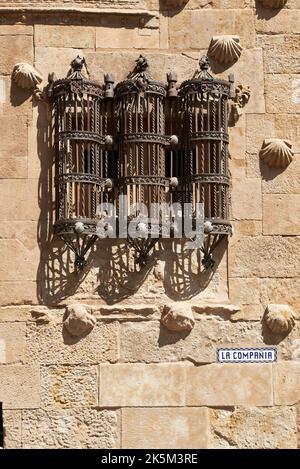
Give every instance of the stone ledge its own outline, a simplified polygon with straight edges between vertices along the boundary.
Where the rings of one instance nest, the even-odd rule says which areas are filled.
[[[84,14],[103,15],[126,15],[137,16],[158,17],[159,15],[158,11],[153,11],[138,9],[123,9],[105,8],[101,9],[96,7],[94,8],[90,8],[71,6],[73,7],[61,6],[52,7],[48,6],[21,6],[19,7],[0,7],[0,13],[3,14],[29,13],[48,14],[67,13]]]

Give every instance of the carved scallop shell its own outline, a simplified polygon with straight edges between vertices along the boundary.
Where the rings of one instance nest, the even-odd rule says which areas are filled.
[[[260,151],[260,157],[269,167],[274,168],[284,168],[288,166],[292,161],[294,152],[293,152],[291,143],[289,140],[275,139],[265,139],[263,143],[262,149]]]
[[[264,6],[276,9],[282,8],[287,2],[287,0],[260,0],[260,1],[262,4]]]
[[[31,89],[36,88],[36,86],[42,82],[43,78],[40,72],[35,69],[34,67],[27,63],[19,63],[15,65],[12,75],[14,82],[20,87],[24,89]]]
[[[74,304],[67,306],[66,311],[66,318],[64,321],[64,325],[70,334],[70,335],[78,337],[88,333],[93,329],[96,323],[96,319],[93,315],[89,313],[84,305]]]
[[[224,36],[216,36],[212,37],[208,52],[210,57],[214,59],[220,63],[229,64],[227,63],[232,63],[238,60],[240,56],[243,49],[239,42],[240,41],[238,36],[222,35]]]
[[[294,315],[292,309],[288,305],[282,304],[268,304],[265,316],[265,321],[269,329],[275,334],[281,334],[286,333],[291,331],[295,324],[295,320]]]

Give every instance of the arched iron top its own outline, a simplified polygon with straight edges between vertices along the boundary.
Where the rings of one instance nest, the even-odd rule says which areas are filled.
[[[179,96],[197,92],[214,92],[218,94],[223,95],[230,96],[231,81],[222,80],[215,77],[209,72],[210,68],[209,60],[207,56],[203,56],[199,61],[199,70],[196,70],[192,78],[183,82],[179,88]]]
[[[126,94],[130,94],[134,93],[136,94],[151,93],[159,95],[166,97],[166,88],[165,84],[154,79],[148,71],[149,65],[148,60],[144,56],[140,55],[136,61],[136,65],[133,71],[128,75],[127,79],[121,82],[116,86],[115,93],[117,97]]]

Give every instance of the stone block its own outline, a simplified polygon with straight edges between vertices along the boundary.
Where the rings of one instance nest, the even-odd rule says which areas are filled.
[[[272,364],[218,364],[220,363],[195,367],[191,366],[186,369],[187,388],[186,393],[187,405],[192,406],[235,406],[239,405],[250,406],[270,406],[273,404],[272,375]]]
[[[11,363],[20,362],[24,359],[25,347],[25,324],[21,323],[13,323],[15,322],[8,323],[4,323],[0,322],[0,359],[0,363]],[[1,322],[1,312],[0,314],[0,320]]]
[[[298,330],[300,326],[296,325],[292,332],[287,336],[274,337],[269,330],[262,326],[261,321],[265,308],[257,304],[243,306],[241,312],[235,314],[228,320],[213,318],[200,319],[196,320],[194,329],[189,334],[171,333],[164,328],[156,321],[134,323],[125,323],[121,325],[120,336],[120,360],[129,364],[137,362],[150,363],[188,361],[199,364],[212,363],[216,361],[217,348],[224,347],[264,347],[268,345],[276,345],[279,359],[289,360],[296,351],[297,345]]]
[[[38,366],[6,365],[0,365],[0,400],[3,404],[3,409],[25,409],[38,408],[40,405],[40,375]]]
[[[235,221],[235,219],[253,219],[260,220],[262,219],[261,196],[261,180],[257,178],[251,178],[247,179],[235,179],[232,188],[232,193],[231,197],[232,203],[232,217]]]
[[[46,324],[42,325],[32,324],[28,325],[27,357],[27,361],[31,363],[55,364],[74,365],[96,364],[105,361],[115,362],[118,358],[118,322],[112,322],[107,324],[102,323],[98,323],[90,334],[83,338],[72,337],[64,329],[62,324]]]
[[[276,303],[281,304],[287,302],[293,308],[296,318],[300,319],[300,277],[295,277],[293,278],[264,278],[261,282],[260,293],[261,301],[265,307],[270,303]]]
[[[0,239],[0,257],[2,260],[0,267],[0,279],[3,281],[14,281],[18,280],[21,281],[30,280],[32,281],[36,279],[40,257],[40,253],[37,244],[35,249],[27,249],[19,240],[13,239],[8,240],[6,239]]]
[[[17,158],[13,157],[1,158],[0,156],[0,179],[18,179],[27,178],[27,158]]]
[[[155,49],[159,47],[159,29],[145,28],[140,29],[137,27],[123,27],[116,29],[104,26],[96,27],[96,49],[108,48],[115,49]]]
[[[4,449],[20,449],[22,441],[21,440],[21,410],[5,410],[3,414],[4,441]]]
[[[283,9],[279,11],[275,16],[272,10],[270,10],[263,15],[263,17],[257,16],[256,18],[255,25],[257,33],[278,34],[296,34],[300,32],[300,9],[287,10],[289,9]]]
[[[17,36],[22,35],[32,36],[33,34],[33,26],[30,25],[16,24],[11,25],[7,24],[1,24],[0,35],[1,36],[9,35],[10,36]],[[6,3],[8,2],[3,2]]]
[[[229,276],[232,277],[296,277],[300,275],[300,237],[284,237],[258,236],[256,237],[245,237],[238,240],[230,245],[229,254]]]
[[[267,114],[247,114],[246,119],[246,149],[247,153],[252,154],[256,154],[258,161],[258,154],[262,146],[263,140],[267,138],[272,138],[275,134],[275,119],[273,115]]]
[[[260,170],[262,177],[262,188],[263,194],[299,194],[300,174],[300,159],[298,155],[294,155],[293,160],[284,170],[270,168],[266,165],[261,162],[260,165]]]
[[[12,165],[23,159],[24,161],[20,161],[20,166],[26,164],[27,149],[27,115],[18,115],[9,111],[0,116],[0,127],[6,131],[2,133],[0,156],[1,166],[4,159],[4,168],[2,169],[0,175],[4,171],[9,172],[9,163]],[[23,176],[22,177],[26,177],[26,172]],[[1,176],[3,179],[4,175]]]
[[[0,184],[1,203],[0,212],[0,221],[10,221],[14,220],[19,221],[38,221],[40,214],[39,200],[38,193],[38,180],[33,179],[27,180],[1,179]]]
[[[208,410],[205,408],[190,408],[126,408],[122,409],[122,448],[133,449],[142,448],[164,448],[168,449],[201,448],[207,448],[209,428],[208,419]]]
[[[91,64],[87,57],[86,51],[78,48],[72,48],[73,46],[68,48],[64,47],[51,47],[41,46],[35,45],[35,65],[42,74],[46,80],[48,73],[55,72],[57,78],[65,78],[70,68],[70,64],[73,59],[78,55],[83,56],[87,59],[87,63],[90,71]],[[101,81],[101,74],[98,74],[97,79]],[[46,81],[44,83],[46,86]]]
[[[33,304],[38,302],[37,293],[37,281],[10,281],[6,282],[0,282],[0,306],[10,305]]]
[[[170,45],[176,49],[184,49],[188,48],[195,49],[207,49],[212,36],[221,35],[239,35],[242,46],[250,48],[255,46],[254,15],[252,9],[238,10],[221,10],[203,9],[193,11],[183,10],[169,19],[169,23]]]
[[[300,114],[288,115],[290,114],[277,114],[275,117],[275,129],[277,138],[287,139],[291,141],[293,146],[293,152],[300,154]]]
[[[11,74],[15,64],[19,62],[27,62],[31,64],[33,63],[33,37],[31,36],[18,35],[14,36],[10,35],[0,35],[0,74],[5,75],[9,75]]]
[[[292,405],[298,403],[300,399],[300,365],[299,361],[289,362],[279,362],[274,365],[274,401],[275,405]]]
[[[185,368],[183,364],[175,363],[166,363],[162,364],[120,364],[110,365],[104,364],[100,365],[100,384],[99,403],[100,407],[156,407],[169,406],[171,407],[184,406],[185,402]]]
[[[229,296],[231,301],[238,304],[249,305],[260,304],[260,283],[259,279],[255,278],[229,278]]]
[[[300,67],[298,58],[300,51],[299,39],[298,39],[297,35],[279,35],[263,35],[258,37],[258,40],[264,49],[264,67],[266,73],[300,73]]]
[[[263,198],[263,233],[266,235],[300,235],[300,195],[294,194],[265,194]]]
[[[51,365],[41,367],[41,407],[46,408],[61,409],[77,407],[95,407],[98,402],[98,375],[96,366],[62,366]]]
[[[262,221],[254,220],[235,220],[233,224],[234,229],[233,242],[236,238],[237,239],[242,237],[257,236],[262,234]]]
[[[294,74],[265,74],[265,88],[266,110],[269,113],[273,113],[275,114],[284,112],[288,114],[293,113],[295,114],[299,112],[300,94],[300,79],[298,75]]]
[[[43,25],[35,24],[34,29],[35,46],[66,48],[95,49],[95,30],[93,27],[85,26],[57,25]]]
[[[119,421],[118,412],[114,411],[81,408],[75,409],[60,409],[62,410],[47,409],[27,410],[22,412],[22,448],[29,449],[111,449],[119,448]]]
[[[255,408],[256,407],[246,407],[238,407],[234,409],[210,409],[211,435],[210,448],[255,449],[291,449],[296,448],[296,423],[295,408],[289,407]]]

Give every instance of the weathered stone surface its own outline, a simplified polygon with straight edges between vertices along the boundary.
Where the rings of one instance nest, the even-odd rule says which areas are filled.
[[[265,87],[266,107],[267,113],[282,113],[283,110],[286,113],[298,113],[300,100],[300,79],[298,75],[278,74],[265,74]]]
[[[238,407],[233,410],[220,409],[210,409],[211,435],[210,448],[257,449],[279,449],[296,448],[296,426],[295,409],[290,407],[254,408],[256,407]]]
[[[32,36],[17,35],[15,36],[5,35],[1,36],[0,34],[0,74],[5,75],[10,75],[12,71],[15,64],[23,61],[31,63],[33,62],[33,40]]]
[[[18,115],[9,111],[7,114],[5,111],[4,115],[0,115],[0,124],[1,128],[5,128],[7,132],[3,132],[0,155],[0,161],[5,158],[5,160],[10,161],[19,160],[24,159],[26,163],[27,150],[27,115]],[[20,165],[22,165],[22,161],[20,161]]]
[[[299,357],[298,360],[293,362],[279,362],[274,365],[274,403],[277,405],[292,405],[297,403],[300,399],[300,368]]]
[[[257,155],[261,148],[263,140],[266,138],[270,138],[274,137],[275,133],[275,119],[273,115],[267,114],[247,114],[246,119],[246,149],[247,153]]]
[[[235,220],[233,224],[234,232],[232,240],[234,243],[235,239],[237,239],[242,237],[257,236],[261,234],[262,234],[262,221],[254,220]]]
[[[4,441],[4,449],[21,449],[21,410],[5,410],[3,414]]]
[[[243,364],[236,363],[232,364],[213,364],[196,367],[191,366],[186,369],[187,388],[186,393],[187,405],[192,406],[233,406],[237,405],[254,406],[268,406],[273,404],[272,385],[272,365],[268,364]]]
[[[37,283],[34,281],[14,281],[10,282],[0,282],[0,305],[5,306],[3,305],[33,304],[38,302],[37,293]]]
[[[24,359],[25,345],[25,324],[21,323],[4,323],[0,322],[0,363],[11,363],[20,362]],[[1,319],[1,312],[0,314],[0,321]]]
[[[251,305],[255,304],[259,304],[260,300],[260,286],[259,279],[253,278],[229,278],[229,296],[231,301],[238,304],[251,304]]]
[[[95,306],[91,305],[91,310],[94,316],[98,319],[105,319],[111,320],[112,318],[117,319],[145,319],[158,318],[160,313],[159,314],[159,309],[156,305],[146,304],[125,304],[107,305]]]
[[[266,307],[268,303],[282,303],[288,300],[289,305],[293,308],[295,314],[297,319],[300,319],[300,280],[299,276],[294,278],[266,278],[261,281],[261,291],[260,293],[261,301]]]
[[[61,409],[77,407],[89,407],[96,406],[98,401],[98,375],[96,366],[41,366],[41,406],[44,408],[52,408]]]
[[[262,219],[261,198],[261,180],[257,178],[247,179],[235,179],[234,183],[232,187],[232,215],[233,219],[254,219],[258,220]],[[251,197],[248,195],[251,194]]]
[[[229,164],[238,161],[245,161],[245,153],[246,149],[245,142],[245,135],[246,131],[245,127],[246,123],[246,118],[244,112],[233,126],[229,127],[229,143],[230,159]],[[231,177],[237,177],[233,173]]]
[[[267,345],[277,345],[278,357],[283,360],[289,360],[294,352],[298,335],[298,326],[287,336],[276,337],[261,324],[264,309],[259,305],[249,305],[247,309],[243,307],[241,313],[236,313],[230,320],[211,318],[196,320],[194,328],[188,336],[175,332],[171,333],[161,326],[158,321],[131,323],[122,323],[120,333],[120,360],[129,363],[140,362],[153,363],[162,361],[167,362],[173,362],[186,360],[196,363],[215,363],[217,347],[263,347]]]
[[[183,364],[164,363],[162,364],[120,364],[110,365],[104,364],[100,365],[100,382],[99,403],[100,407],[140,407],[183,406],[185,403],[185,368]]]
[[[193,329],[195,322],[192,310],[191,305],[186,302],[177,302],[179,303],[174,303],[165,306],[162,316],[161,321],[163,325],[167,327],[171,331],[181,332],[182,331],[190,331]]]
[[[26,35],[32,36],[33,34],[33,26],[30,25],[16,24],[11,25],[7,24],[1,24],[0,35],[1,36],[7,35],[11,36]],[[6,3],[8,2],[3,2]]]
[[[159,33],[158,29],[151,28],[125,27],[118,28],[118,34],[113,34],[111,27],[101,26],[96,28],[96,49],[108,48],[117,49],[115,48],[124,49],[155,49],[159,47]]]
[[[190,407],[188,408],[126,408],[122,409],[122,448],[171,448],[175,449],[188,448],[207,448],[209,428],[208,421],[208,410],[205,408],[196,408]]]
[[[8,157],[6,158],[0,157],[0,179],[11,179],[9,178],[18,179],[27,178],[27,158],[22,158]]]
[[[12,240],[0,239],[0,258],[2,259],[0,267],[0,276],[2,281],[31,280],[35,280],[38,268],[40,255],[38,247],[37,245],[34,249],[27,249],[20,241],[11,239]],[[10,257],[5,254],[11,250],[12,254]]]
[[[111,323],[107,324],[99,323],[97,325],[89,335],[81,339],[71,337],[68,333],[64,333],[62,325],[60,324],[39,325],[33,324],[28,325],[27,356],[27,360],[32,363],[55,364],[96,364],[103,361],[108,361],[115,362],[118,358],[118,323]]]
[[[208,10],[194,11],[183,10],[169,19],[170,42],[174,48],[178,48],[207,49],[209,45],[210,40],[213,35],[231,34],[240,36],[241,44],[246,47],[255,47],[254,17],[253,11],[249,9],[245,10],[233,10],[229,11],[219,10]]]
[[[267,235],[300,235],[300,195],[294,194],[265,194],[263,197],[263,233]]]
[[[281,169],[277,169],[269,168],[265,165],[261,165],[260,170],[263,177],[262,184],[262,188],[263,194],[299,194],[300,180],[300,160],[299,155],[295,155],[293,160],[288,167],[283,170]]]
[[[35,46],[55,47],[91,49],[95,49],[95,32],[94,28],[85,26],[56,25],[55,25],[40,25],[36,24],[34,27]]]
[[[300,153],[300,114],[289,115],[287,114],[277,114],[275,117],[275,127],[276,135],[280,138],[285,139],[289,139],[293,144],[293,149],[295,153]]]
[[[281,33],[285,34],[290,33],[295,34],[300,32],[299,23],[300,25],[300,10],[291,10],[283,9],[275,15],[270,12],[262,18],[258,16],[255,21],[256,25],[256,31],[259,33],[268,33],[277,34]]]
[[[0,400],[3,404],[3,409],[19,409],[38,408],[40,405],[40,380],[39,367],[35,366],[9,365],[0,365]]]
[[[96,318],[91,314],[90,314],[85,306],[80,304],[73,304],[67,306],[66,311],[67,316],[64,321],[64,325],[67,330],[71,336],[79,337],[87,334],[91,332],[94,327],[96,323]]]
[[[231,244],[229,251],[229,277],[297,277],[300,273],[300,237],[276,237],[266,236],[262,237],[258,236],[256,237],[242,238]]]
[[[75,448],[81,449],[90,448],[119,448],[118,429],[118,413],[114,411],[90,409],[84,408],[76,408],[78,409],[46,410],[40,409],[33,411],[24,410],[22,421],[22,448],[29,448],[40,449]]]
[[[299,40],[297,35],[263,35],[257,37],[258,42],[264,49],[264,67],[266,73],[300,73],[300,67],[298,57],[299,57],[300,49]]]
[[[38,69],[42,73],[44,77],[47,77],[49,72],[55,72],[57,78],[65,78],[70,68],[70,63],[77,55],[84,56],[87,60],[88,65],[90,70],[91,65],[87,57],[86,51],[75,48],[57,47],[35,46],[35,65]],[[97,78],[97,79],[101,78],[101,73]]]
[[[280,334],[285,334],[290,332],[295,325],[295,319],[294,314],[292,310],[289,305],[283,304],[269,304],[267,307],[265,317],[264,315],[264,320],[267,326],[271,332],[277,335]]]
[[[38,180],[24,180],[4,179],[0,181],[0,189],[2,204],[1,202],[0,215],[0,219],[5,221],[9,220],[26,221],[38,220],[40,213],[38,194]],[[26,267],[30,269],[30,265]]]

